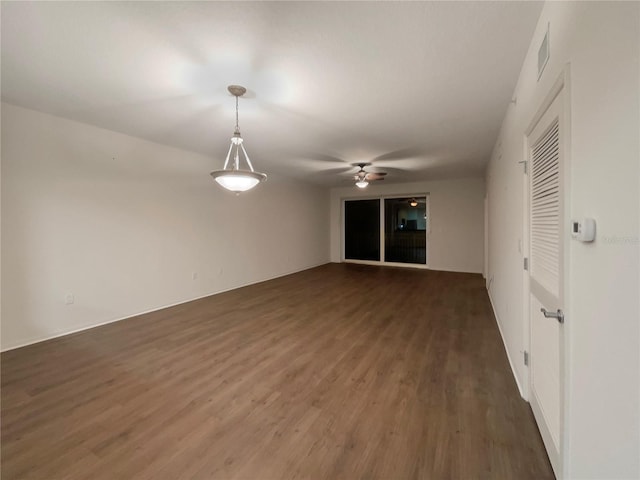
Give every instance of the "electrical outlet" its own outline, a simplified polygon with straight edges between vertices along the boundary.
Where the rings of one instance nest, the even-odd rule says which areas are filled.
[[[73,293],[69,293],[65,295],[65,304],[67,305],[74,304],[75,299]]]

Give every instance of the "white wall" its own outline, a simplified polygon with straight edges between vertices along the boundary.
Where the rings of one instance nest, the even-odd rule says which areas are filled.
[[[237,197],[219,188],[208,174],[219,160],[13,106],[2,104],[2,350],[13,347],[315,266],[328,261],[328,191],[314,186],[272,178],[252,191]],[[65,294],[74,293],[75,304],[65,306]]]
[[[483,269],[484,221],[484,211],[483,202],[485,190],[483,178],[469,178],[467,179],[445,180],[399,184],[372,183],[365,189],[359,189],[353,186],[332,189],[330,194],[331,198],[331,218],[330,222],[331,234],[331,262],[341,262],[342,232],[342,199],[384,196],[429,194],[430,231],[428,239],[428,265],[431,269],[463,272],[482,273]]]
[[[572,218],[591,216],[597,221],[597,239],[592,245],[569,241],[568,295],[565,300],[568,361],[565,432],[566,436],[564,473],[567,478],[615,479],[640,477],[640,179],[640,74],[640,4],[636,2],[546,2],[515,92],[516,104],[509,107],[487,173],[489,204],[489,271],[490,293],[518,381],[525,383],[527,376],[520,352],[527,347],[523,310],[522,253],[517,250],[523,232],[522,167],[516,163],[524,158],[524,131],[566,64],[570,63],[570,165],[571,190],[567,197]],[[537,82],[537,52],[548,23],[550,27],[550,59],[541,79]]]

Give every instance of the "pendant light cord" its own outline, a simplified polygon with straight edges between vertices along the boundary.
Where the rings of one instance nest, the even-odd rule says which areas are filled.
[[[239,123],[238,116],[239,118],[238,111],[238,96],[236,96],[236,132],[239,132]]]

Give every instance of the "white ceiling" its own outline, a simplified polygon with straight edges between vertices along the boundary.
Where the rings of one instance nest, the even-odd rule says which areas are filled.
[[[538,2],[485,2],[1,2],[2,96],[3,101],[212,156],[211,169],[221,168],[234,126],[234,98],[225,90],[228,84],[243,84],[249,91],[240,101],[240,124],[247,150],[257,170],[300,178],[323,185],[339,185],[357,170],[350,163],[373,162],[371,169],[388,171],[386,183],[482,174],[513,92],[542,4]]]

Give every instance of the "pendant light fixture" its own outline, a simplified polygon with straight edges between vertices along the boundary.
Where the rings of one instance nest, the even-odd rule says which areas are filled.
[[[238,118],[238,98],[246,93],[246,88],[236,85],[230,85],[227,90],[235,97],[236,103],[236,124],[230,147],[227,154],[223,169],[210,172],[210,174],[219,185],[237,194],[249,190],[267,178],[266,174],[255,171],[243,144],[243,139],[240,132]],[[242,169],[240,165],[240,158],[242,154],[250,170]]]

